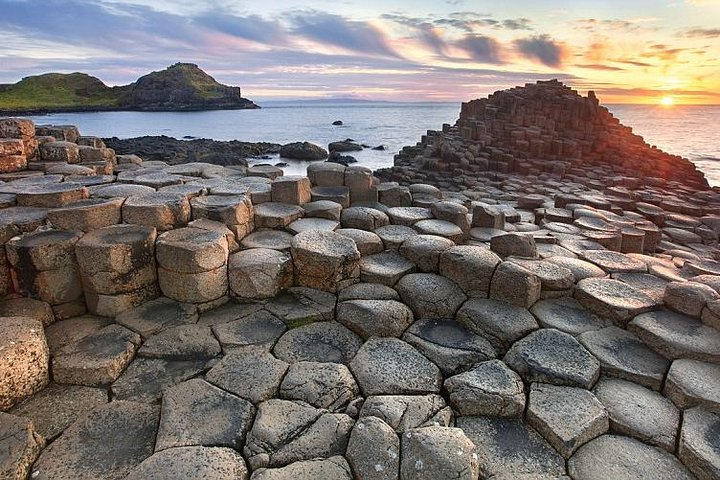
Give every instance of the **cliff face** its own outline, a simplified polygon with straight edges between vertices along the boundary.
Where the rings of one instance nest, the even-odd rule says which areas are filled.
[[[259,108],[255,103],[242,97],[240,88],[221,84],[194,64],[179,63],[157,72],[153,72],[128,85],[110,88],[97,78],[83,73],[63,74],[53,73],[27,77],[15,84],[0,86],[0,113],[23,113],[122,110],[170,111]]]
[[[581,177],[603,175],[633,177],[643,182],[674,181],[697,188],[707,188],[707,181],[690,160],[669,154],[649,145],[629,127],[623,125],[601,104],[591,91],[586,98],[554,79],[496,92],[486,98],[478,99],[462,104],[460,116],[454,126],[445,125],[442,132],[430,131],[417,146],[405,148],[396,158],[393,176],[400,176],[419,171],[453,175],[476,175],[486,172],[534,174],[548,173]]]
[[[252,108],[259,108],[252,101],[242,98],[240,87],[227,86],[219,83],[212,77],[200,69],[197,65],[185,63],[178,63],[162,71],[153,72],[140,78],[134,83],[124,88],[125,92],[120,96],[119,105],[130,109],[163,111],[170,110],[235,109]]]

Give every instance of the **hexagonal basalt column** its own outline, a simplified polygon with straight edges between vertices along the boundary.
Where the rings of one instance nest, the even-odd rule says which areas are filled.
[[[193,219],[197,220],[203,218],[218,221],[225,224],[236,235],[238,242],[254,229],[254,209],[249,196],[245,195],[210,195],[197,197],[191,200],[192,212]]]
[[[272,196],[272,201],[282,203],[297,205],[302,205],[311,201],[311,186],[310,181],[307,177],[295,175],[290,176],[281,176],[274,180],[271,186]]]
[[[291,248],[294,265],[296,282],[300,285],[327,291],[334,292],[360,281],[360,254],[353,240],[342,235],[333,232],[314,230],[310,230],[298,234],[294,237]]]
[[[39,321],[26,317],[2,317],[0,321],[0,370],[2,374],[0,378],[0,411],[4,411],[45,387],[49,379],[49,352],[42,325]]]
[[[189,222],[191,211],[189,201],[184,194],[156,192],[145,195],[128,197],[122,207],[123,222],[152,227],[163,231],[184,226]]]
[[[256,300],[274,297],[282,290],[292,285],[293,279],[293,265],[291,257],[288,253],[266,248],[252,248],[235,253],[230,257],[228,274],[229,284],[232,294],[243,300]]]
[[[228,245],[227,238],[219,232],[193,228],[183,228],[163,233],[158,237],[156,245],[158,266],[158,278],[161,290],[165,296],[183,303],[206,304],[220,300],[227,295],[228,283],[227,275]]]
[[[156,229],[152,227],[133,225],[115,225],[90,232],[82,237],[74,247],[80,270],[88,308],[94,314],[113,317],[146,301],[156,298],[159,294],[155,261],[155,249]]]
[[[85,307],[78,266],[75,258],[74,247],[81,235],[76,232],[50,230],[32,233],[10,239],[6,245],[7,256],[12,268],[12,277],[17,291],[27,296],[39,299],[50,304],[58,319],[85,313]]]

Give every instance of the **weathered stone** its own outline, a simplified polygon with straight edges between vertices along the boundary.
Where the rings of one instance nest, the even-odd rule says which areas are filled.
[[[528,270],[514,263],[508,261],[504,261],[499,264],[495,270],[491,281],[489,294],[490,298],[521,307],[528,308],[541,298],[540,297],[542,286],[540,278],[536,275]]]
[[[716,413],[720,413],[720,365],[685,359],[681,359],[673,361],[668,373],[663,391],[664,395],[672,400],[679,408],[684,409],[699,406]]]
[[[398,225],[402,225],[410,227],[419,221],[434,218],[429,208],[413,207],[392,207],[387,212],[392,224]]]
[[[269,466],[274,467],[286,465],[293,462],[321,457],[325,458],[344,453],[353,422],[348,415],[328,413],[299,402],[273,399],[260,404],[254,424],[248,435],[244,452],[249,464],[253,470]]]
[[[225,234],[197,228],[188,227],[180,228],[159,235],[156,242],[156,258],[159,265],[167,270],[182,273],[202,273],[223,267],[227,263],[229,248]]]
[[[0,317],[0,371],[4,373],[0,378],[0,410],[4,411],[45,387],[49,380],[49,359],[50,355],[43,329],[42,323],[28,317]]]
[[[266,304],[266,309],[274,315],[281,319],[289,328],[293,328],[317,321],[330,320],[334,319],[336,299],[334,295],[329,293],[304,287],[290,287],[288,291],[270,300]]]
[[[463,241],[466,236],[462,229],[453,223],[443,220],[433,219],[419,221],[413,225],[413,228],[423,235],[442,237],[448,239],[454,243],[459,243]]]
[[[287,232],[274,230],[259,230],[250,234],[242,239],[241,246],[246,249],[260,248],[277,250],[282,251],[289,251],[292,243],[293,235]]]
[[[451,406],[460,416],[483,416],[522,417],[525,407],[525,394],[521,377],[499,360],[491,360],[477,364],[470,371],[448,378],[444,383],[444,390],[448,393]]]
[[[603,406],[593,394],[581,388],[556,386],[544,384],[533,383],[530,390],[527,416],[528,422],[535,429],[559,452],[567,459],[580,447],[594,438],[607,432],[609,425],[608,415]]]
[[[343,210],[341,214],[341,223],[343,228],[354,228],[362,230],[373,231],[379,228],[390,224],[390,220],[386,214],[376,209],[365,207],[350,207]]]
[[[375,283],[358,283],[345,288],[338,293],[338,301],[341,302],[353,300],[400,300],[399,294],[393,289],[387,286]]]
[[[207,381],[227,391],[256,404],[270,399],[276,396],[283,377],[287,370],[288,364],[265,352],[259,352],[255,349],[249,348],[244,348],[227,355],[210,370],[206,376]]]
[[[266,248],[253,248],[233,254],[230,258],[228,270],[229,284],[230,289],[236,297],[246,300],[255,300],[273,297],[286,288],[292,285],[293,277],[293,262],[289,254]]]
[[[161,480],[172,480],[178,478],[230,478],[242,480],[248,480],[248,471],[242,456],[231,448],[191,446],[173,448],[161,451],[149,457],[132,470],[125,480],[144,480],[148,479]]]
[[[122,219],[121,215],[122,199],[114,199],[92,198],[72,202],[62,207],[53,209],[48,212],[48,220],[56,227],[64,230],[89,232],[94,230],[121,223]]]
[[[681,282],[677,281],[671,281],[666,287],[663,299],[666,306],[671,309],[683,314],[691,316],[696,318],[700,318],[704,307],[710,302],[717,300],[720,296],[717,292],[707,285],[690,281]]]
[[[175,193],[157,192],[144,195],[128,197],[122,205],[122,218],[125,223],[153,227],[162,231],[174,229],[187,225],[191,217],[190,203],[185,195]]]
[[[600,317],[611,320],[616,325],[625,326],[630,319],[653,308],[656,304],[651,298],[641,291],[627,284],[616,280],[604,278],[588,278],[578,282],[574,294],[575,298],[586,308]]]
[[[266,164],[261,164],[250,166],[247,170],[248,177],[249,176],[266,178],[270,180],[273,180],[278,177],[283,175],[283,171],[281,168]],[[317,147],[317,146],[304,142],[308,145],[312,145],[312,147]]]
[[[271,185],[272,191],[272,201],[282,203],[296,205],[302,205],[311,201],[311,196],[310,192],[311,186],[310,181],[306,176],[291,175],[286,176],[281,176],[275,179]]]
[[[455,283],[448,279],[435,274],[419,273],[406,275],[398,281],[396,289],[405,303],[412,309],[416,317],[421,319],[425,318],[432,319],[453,318],[460,307],[467,298],[460,288]]]
[[[291,233],[296,234],[311,230],[319,230],[332,232],[336,230],[340,225],[338,221],[316,218],[301,218],[291,223],[287,228]]]
[[[358,420],[350,435],[347,448],[346,457],[356,477],[369,480],[398,480],[400,464],[400,441],[394,430],[379,418],[372,416],[367,416]]]
[[[13,225],[22,232],[31,232],[43,224],[47,218],[47,209],[43,208],[13,206],[6,208],[0,209],[0,225]]]
[[[639,339],[632,334],[617,327],[609,327],[599,330],[582,333],[578,338],[583,345],[600,361],[602,373],[605,375],[628,380],[647,386],[655,390],[659,390],[669,364],[667,360],[649,348]]]
[[[419,235],[419,233],[413,228],[401,225],[386,225],[376,229],[375,232],[381,239],[386,250],[398,250],[404,241],[413,236]]]
[[[605,250],[591,250],[583,253],[584,259],[596,264],[608,273],[626,273],[637,272],[641,273],[647,271],[647,265],[643,262],[622,253]]]
[[[502,257],[512,256],[527,257],[533,257],[537,256],[537,251],[534,238],[530,235],[517,233],[506,233],[508,234],[493,236],[491,240],[491,250]]]
[[[408,207],[412,205],[412,196],[408,188],[408,187],[398,185],[397,183],[389,182],[387,183],[381,183],[378,187],[378,197],[380,202],[390,207]]]
[[[85,296],[88,311],[101,316],[114,316],[140,305],[161,295],[160,289],[156,283],[153,283],[125,293],[107,295],[96,293],[90,290],[85,290]]]
[[[560,256],[549,256],[546,260],[557,265],[567,268],[572,272],[576,282],[587,278],[602,277],[606,275],[605,271],[599,267],[589,262],[580,259]]]
[[[337,304],[337,321],[344,325],[357,334],[366,339],[373,336],[389,336],[399,337],[414,320],[413,313],[406,305],[394,300],[351,300]]]
[[[479,458],[480,478],[557,478],[565,475],[565,461],[544,439],[521,420],[495,417],[460,417],[456,423],[465,433],[475,445],[475,451]]]
[[[204,446],[220,446],[238,449],[244,444],[245,436],[251,425],[256,408],[247,401],[230,394],[200,379],[192,379],[169,388],[163,393],[162,412],[155,447],[155,452],[175,447],[199,445]]]
[[[646,443],[660,447],[672,453],[675,449],[677,432],[680,418],[679,411],[672,402],[658,393],[629,381],[607,378],[602,378],[595,386],[594,393],[598,399],[608,411],[611,431],[618,434],[634,437]]]
[[[265,225],[257,225],[257,209],[254,209],[252,203],[247,195],[210,195],[193,198],[191,202],[192,215],[193,219],[207,219],[217,221],[230,226],[234,225],[245,226],[252,225],[254,220],[258,228]]]
[[[344,177],[346,166],[338,163],[330,162],[318,162],[308,165],[307,170],[307,175],[311,182],[315,186],[344,186]]]
[[[291,247],[296,281],[299,285],[331,292],[335,292],[351,284],[359,282],[360,276],[360,253],[357,248],[354,241],[337,233],[312,230],[298,234],[294,237]]]
[[[36,433],[32,421],[28,419],[0,412],[0,478],[11,480],[20,480],[28,478],[28,474],[31,466],[38,456],[44,444],[43,438]]]
[[[402,339],[413,346],[439,367],[444,375],[452,375],[460,372],[479,362],[495,358],[496,352],[488,340],[467,330],[453,320],[444,320],[422,319],[412,324],[405,332]]]
[[[383,251],[384,246],[381,238],[375,233],[363,230],[349,228],[337,229],[336,233],[352,239],[355,243],[358,250],[362,256],[375,254]]]
[[[122,313],[116,317],[115,321],[120,324],[138,333],[144,338],[146,338],[170,327],[196,323],[198,319],[197,308],[189,304],[183,304],[176,302],[168,298],[162,297],[143,304],[133,309]]]
[[[213,270],[195,273],[182,273],[170,270],[163,267],[158,267],[157,272],[159,285],[164,295],[179,302],[201,304],[220,299],[227,295],[228,285],[227,264]]]
[[[403,242],[399,249],[399,253],[417,265],[418,269],[423,272],[437,272],[439,267],[440,258],[442,253],[454,246],[454,243],[449,239],[433,235],[417,235],[409,238]]]
[[[345,365],[334,363],[310,362],[303,361],[292,364],[284,378],[279,391],[280,398],[291,400],[299,400],[318,408],[326,409],[333,412],[341,412],[354,400],[359,396],[359,389],[351,373]]]
[[[316,186],[311,189],[311,198],[312,202],[324,202],[329,201],[337,204],[343,208],[347,208],[350,207],[350,189],[344,186]]]
[[[472,207],[472,227],[490,228],[494,229],[503,230],[505,227],[505,214],[497,208],[497,206],[487,204],[480,202],[473,202]]]
[[[73,480],[85,478],[102,478],[110,480],[120,480],[126,478],[130,471],[153,453],[159,415],[159,408],[138,403],[125,401],[116,401],[97,408],[81,418],[66,430],[59,438],[43,451],[32,469],[32,477],[36,479],[51,480]],[[97,439],[102,441],[88,441],[88,439]]]
[[[269,351],[287,328],[285,324],[275,316],[264,310],[261,310],[236,320],[227,323],[223,323],[213,326],[213,331],[218,339],[225,353],[241,347],[251,346],[255,346],[263,348]]]
[[[273,351],[277,357],[289,363],[293,363],[301,361],[332,362],[346,364],[353,358],[362,344],[362,339],[342,325],[336,322],[318,322],[294,328],[285,333],[278,341]]]
[[[314,480],[351,480],[353,477],[350,467],[345,459],[340,456],[334,456],[326,459],[318,459],[298,461],[284,467],[278,468],[262,468],[255,471],[252,476],[252,480],[296,480],[301,479]]]
[[[575,278],[572,272],[567,268],[545,261],[528,260],[521,258],[510,258],[508,260],[519,265],[525,269],[531,272],[539,278],[541,283],[541,295],[544,293],[560,291],[566,291],[573,288],[575,283]]]
[[[164,358],[170,360],[190,360],[211,359],[221,353],[220,345],[212,333],[211,328],[207,326],[190,324],[170,327],[148,337],[138,351],[139,355],[151,358]]]
[[[171,361],[164,359],[136,358],[112,385],[111,389],[114,400],[130,400],[145,403],[156,403],[162,396],[164,390],[197,375],[204,370],[207,361],[203,359],[188,361]]]
[[[580,478],[590,480],[604,480],[609,478],[627,480],[673,480],[682,479],[691,480],[693,477],[674,456],[661,450],[644,444],[632,438],[612,435],[603,435],[581,447],[568,462],[568,472],[572,478]]]
[[[541,326],[548,328],[553,328],[574,335],[578,335],[584,332],[602,329],[610,325],[610,322],[602,319],[593,314],[573,298],[565,297],[557,299],[543,300],[537,302],[531,307],[530,311],[537,319]]]
[[[452,419],[443,415],[449,410],[442,396],[435,394],[427,395],[389,395],[369,396],[363,404],[360,413],[360,419],[371,417],[379,418],[398,433],[404,432],[410,429],[432,425],[439,420],[448,420],[448,422],[437,423],[447,427]]]
[[[598,378],[600,371],[600,363],[572,336],[554,329],[541,329],[514,343],[504,357],[504,361],[528,382],[538,382],[564,386],[575,386],[589,389]]]
[[[57,351],[52,358],[52,366],[53,378],[55,382],[91,386],[109,384],[116,380],[132,360],[141,340],[139,335],[123,327],[112,324],[84,337],[76,343],[69,344]]]
[[[455,317],[457,322],[469,330],[488,339],[497,352],[503,353],[508,350],[513,343],[539,327],[535,319],[526,309],[491,299],[473,299],[467,301],[460,309]]]
[[[304,204],[303,207],[305,211],[305,216],[311,218],[317,218],[331,220],[336,222],[340,222],[340,217],[343,206],[339,203],[328,200],[319,200]]]
[[[355,376],[364,395],[396,394],[398,395],[409,394],[439,393],[442,377],[439,369],[416,350],[408,344],[395,338],[372,338],[363,345],[349,364],[351,370]]]
[[[463,289],[467,296],[487,298],[489,294],[491,279],[496,267],[500,262],[500,258],[494,253],[484,248],[467,245],[455,246],[442,252],[439,262],[439,271],[441,275],[450,279]]]
[[[131,196],[149,194],[155,192],[154,188],[142,185],[124,184],[115,183],[115,184],[104,185],[91,189],[91,197],[98,198],[104,198],[108,199],[117,198],[127,198]]]
[[[709,362],[720,363],[720,332],[703,324],[698,320],[666,310],[661,310],[642,314],[636,317],[628,325],[628,329],[654,350],[670,360],[681,358],[686,358]]]
[[[454,478],[462,480],[473,480],[477,478],[479,472],[478,457],[474,452],[475,446],[471,440],[465,435],[461,429],[432,426],[407,431],[402,437],[401,446],[401,461],[400,478],[404,480],[424,479],[433,480],[440,478]]]
[[[718,448],[720,441],[720,414],[708,412],[699,407],[684,411],[683,422],[678,449],[678,456],[688,469],[700,480],[709,480],[720,477],[720,452]]]
[[[83,386],[50,384],[50,385],[12,409],[11,414],[31,419],[37,433],[47,440],[53,440],[81,416],[93,409],[108,402],[108,396],[107,391],[103,389]]]
[[[392,287],[405,275],[415,271],[415,264],[411,262],[396,252],[390,251],[362,257],[360,261],[361,272],[360,277],[363,282],[376,283]]]
[[[361,202],[377,202],[378,198],[377,190],[373,184],[372,170],[363,166],[354,165],[346,168],[344,182],[345,186],[349,188],[350,192],[350,198],[352,203]]]
[[[80,159],[79,156],[79,146],[69,141],[54,141],[41,144],[40,147],[40,156],[43,162],[55,162],[78,163]]]

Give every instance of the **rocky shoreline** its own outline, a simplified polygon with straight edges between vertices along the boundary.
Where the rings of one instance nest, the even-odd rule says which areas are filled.
[[[432,132],[397,156],[395,168],[373,174],[368,168],[321,161],[309,165],[306,176],[290,176],[273,166],[218,165],[198,161],[173,165],[134,153],[120,154],[99,138],[81,136],[74,127],[37,127],[22,119],[0,119],[0,242],[0,429],[0,478],[66,479],[87,478],[394,479],[562,478],[583,479],[711,479],[720,477],[720,209],[720,197],[686,161],[654,150],[606,115],[593,97],[581,97],[559,84],[542,82],[466,104],[456,125]],[[174,161],[189,152],[168,153]],[[157,143],[145,155],[166,148]]]

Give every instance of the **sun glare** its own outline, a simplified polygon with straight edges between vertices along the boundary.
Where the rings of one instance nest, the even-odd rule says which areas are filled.
[[[663,96],[660,102],[662,106],[672,106],[674,103],[674,98],[671,96]]]

